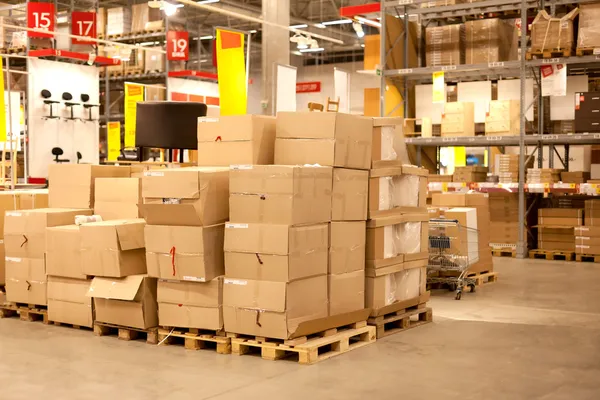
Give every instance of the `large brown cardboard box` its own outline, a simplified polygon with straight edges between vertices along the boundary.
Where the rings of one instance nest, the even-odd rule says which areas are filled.
[[[575,241],[573,238],[573,241],[569,243],[570,242],[558,241],[544,241],[538,240],[538,249],[546,250],[563,251],[575,251],[576,249]]]
[[[328,313],[327,284],[327,276],[323,275],[289,282],[278,282],[254,280],[242,280],[225,278],[223,293],[223,308],[225,331],[230,332],[274,338],[287,339],[300,322],[326,317]]]
[[[479,237],[477,221],[477,210],[472,207],[455,207],[445,211],[445,219],[457,221],[458,225],[452,225],[445,228],[443,233],[450,238],[450,247],[449,254],[454,254],[463,257],[467,257],[467,261],[469,265],[476,264],[479,260]]]
[[[330,227],[329,262],[328,272],[331,274],[344,274],[364,270],[365,266],[366,229],[366,222],[361,221],[355,222],[331,222]]]
[[[32,258],[6,257],[6,285],[7,301],[39,305],[47,305],[47,283],[44,259],[42,255],[42,258]]]
[[[142,179],[142,195],[144,199],[144,204],[139,206],[148,224],[153,225],[168,225],[199,226],[219,224],[228,220],[229,212],[229,172],[228,168],[193,167],[189,168],[167,169],[160,171],[146,171]]]
[[[427,169],[408,166],[396,167],[378,169],[370,171],[369,186],[369,199],[368,212],[369,218],[373,218],[392,215],[402,212],[412,211],[417,212],[426,212],[427,190],[427,179],[428,173]]]
[[[90,209],[94,208],[94,193],[95,179],[102,177],[130,177],[130,167],[126,166],[93,165],[89,164],[79,164],[63,163],[61,164],[50,164],[49,169],[49,207],[54,208],[69,208]]]
[[[70,279],[62,277],[48,276],[47,292],[48,294],[48,317],[49,321],[58,322],[80,326],[93,327],[94,316],[91,298],[87,296],[91,282],[91,280]]]
[[[82,272],[81,249],[81,238],[79,225],[66,225],[65,226],[51,227],[46,229],[46,270],[47,274],[52,276],[79,279],[87,279],[87,275]]]
[[[426,36],[425,40],[426,44],[426,66],[439,66],[464,64],[465,58],[465,32],[463,24],[454,24],[443,26],[427,27],[425,32]]]
[[[107,220],[137,218],[141,217],[138,205],[142,203],[141,196],[141,178],[97,178],[95,182],[95,197],[94,214],[101,216],[103,220]]]
[[[400,166],[411,163],[406,148],[403,131],[404,119],[395,117],[384,117],[380,118],[373,118],[372,155],[372,160],[371,169]]]
[[[224,238],[224,224],[202,227],[146,225],[144,230],[147,270],[149,276],[165,279],[183,281],[206,282],[224,274],[223,242]]]
[[[367,219],[367,207],[369,176],[369,171],[338,168],[334,168],[333,173],[333,181],[331,213],[331,220],[336,221],[363,221]]]
[[[531,49],[537,51],[559,49],[573,49],[574,37],[573,21],[580,11],[577,7],[567,14],[559,18],[553,17],[545,10],[540,10],[531,25]]]
[[[427,278],[426,268],[420,267],[403,270],[380,276],[374,277],[367,276],[365,282],[365,300],[366,306],[375,310],[384,307],[393,305],[395,303],[404,301],[418,297],[426,292],[426,276]]]
[[[87,296],[94,298],[95,320],[101,322],[142,329],[158,326],[157,300],[157,280],[143,275],[132,275],[122,278],[107,278],[95,277],[92,281]]]
[[[578,226],[574,228],[574,233],[576,236],[595,237],[600,237],[600,227],[599,227]]]
[[[580,217],[547,217],[539,215],[538,218],[538,225],[555,226],[566,226],[573,227],[582,225],[583,219]]]
[[[220,330],[223,328],[222,306],[223,296],[223,278],[219,277],[205,283],[189,282],[176,282],[159,280],[157,290],[158,312],[159,326]]]
[[[4,236],[5,251],[7,256],[15,257],[44,258],[44,254],[46,250],[46,228],[50,227],[66,225],[72,225],[76,215],[91,215],[93,210],[85,209],[69,209],[48,208],[42,209],[11,211],[7,211],[5,215]]]
[[[359,270],[357,271],[339,274],[334,274],[328,275],[329,314],[330,315],[340,314],[354,311],[364,309],[365,305],[365,270]]]
[[[275,164],[289,164],[293,165],[314,164],[355,169],[369,169],[371,164],[372,138],[373,121],[369,118],[347,114],[337,113],[293,112],[279,112],[277,116],[276,126],[277,134],[275,145]]]
[[[512,32],[515,28],[507,21],[496,18],[490,18],[465,22],[465,64],[479,64],[511,60],[511,51]]]
[[[27,209],[48,208],[48,189],[36,189],[32,190],[28,190],[14,191],[18,198],[19,209]],[[7,191],[6,194],[10,196],[10,192]]]
[[[229,200],[230,222],[287,224],[292,225],[328,222],[331,217],[332,189],[332,168],[326,167],[263,165],[231,167],[230,176],[230,195]]]
[[[198,165],[211,166],[225,166],[241,164],[245,165],[268,164],[273,164],[274,158],[274,149],[276,126],[275,117],[254,115],[237,115],[235,116],[222,116],[217,118],[203,117],[198,119]]]
[[[132,275],[145,274],[147,270],[146,266],[144,236],[144,228],[146,224],[143,219],[130,219],[128,220],[118,220],[104,221],[85,224],[80,227],[81,239],[81,251],[82,270],[85,275],[107,277],[122,277]]]
[[[540,208],[538,211],[538,217],[561,218],[582,218],[584,209],[570,208]]]

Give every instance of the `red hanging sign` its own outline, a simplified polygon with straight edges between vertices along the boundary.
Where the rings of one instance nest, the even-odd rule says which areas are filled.
[[[189,36],[188,32],[182,31],[168,31],[167,36],[167,59],[177,61],[187,61],[189,58]]]
[[[71,32],[73,35],[82,36],[93,38],[97,38],[96,23],[96,13],[92,12],[86,12],[74,11],[71,15]],[[94,42],[81,39],[72,38],[72,44],[93,44]]]
[[[29,2],[27,5],[27,28],[40,29],[53,32],[55,29],[55,11],[53,3],[43,3]],[[44,33],[38,32],[28,31],[28,37],[35,37],[52,38],[53,34]]]
[[[310,93],[321,92],[321,82],[300,82],[296,83],[296,93]]]

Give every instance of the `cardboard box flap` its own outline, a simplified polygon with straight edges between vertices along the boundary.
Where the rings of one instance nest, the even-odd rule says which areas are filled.
[[[123,278],[116,278],[116,279],[97,277],[93,278],[91,285],[87,294],[88,297],[121,300],[130,301],[134,300],[146,275],[133,275]]]
[[[146,224],[143,219],[136,219],[134,220],[123,220],[123,224],[117,224],[115,227],[119,244],[121,250],[131,250],[145,247],[144,238],[144,228]]]
[[[237,115],[214,117],[202,117],[198,118],[198,132],[197,134],[198,142],[222,142],[245,141],[255,140],[266,132],[267,133],[275,131],[275,117],[271,116],[253,115],[245,114],[247,115]]]
[[[401,166],[396,166],[398,167],[391,167],[375,169],[370,170],[370,175],[369,173],[370,178],[386,177],[391,176],[399,176],[403,174],[403,170]]]
[[[290,326],[288,331],[292,332],[289,337],[291,339],[338,327],[361,321],[366,321],[372,309],[367,308],[362,310],[315,319],[308,321],[301,322],[296,326]]]
[[[208,186],[212,180],[212,174],[228,173],[229,167],[188,167],[186,168],[174,168],[159,170],[145,171],[142,180],[142,197],[147,198],[180,199],[195,199],[200,198],[202,190],[208,190]]]
[[[186,204],[169,204],[169,210],[167,214],[165,211],[164,204],[143,204],[138,206],[146,222],[151,225],[171,225],[194,226],[204,225],[202,217],[198,215],[200,213],[201,205],[197,203],[188,203]]]
[[[404,121],[404,118],[398,117],[374,117],[373,120],[373,126],[376,127],[388,126],[403,125]]]
[[[399,214],[380,217],[375,218],[367,221],[367,228],[373,228],[392,225],[409,222],[429,222],[429,215],[426,211],[421,213],[415,213]]]
[[[414,175],[427,177],[429,175],[429,171],[428,169],[415,166],[411,165],[403,165],[402,168],[402,174],[405,174]]]

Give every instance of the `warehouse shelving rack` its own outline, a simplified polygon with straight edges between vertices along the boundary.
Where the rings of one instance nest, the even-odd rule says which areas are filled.
[[[527,155],[525,146],[535,146],[538,157],[538,167],[542,166],[544,144],[549,146],[549,166],[554,168],[554,158],[555,152],[564,166],[568,167],[569,145],[583,145],[600,144],[600,134],[583,134],[557,135],[545,134],[544,118],[538,118],[537,135],[526,135],[526,111],[534,104],[525,104],[526,78],[533,77],[536,84],[540,86],[540,67],[549,64],[566,64],[569,72],[575,67],[584,70],[600,70],[600,56],[595,55],[526,60],[527,44],[527,29],[523,29],[520,39],[520,60],[516,61],[493,62],[485,64],[408,68],[409,16],[418,15],[422,23],[437,22],[449,24],[480,17],[490,18],[511,16],[520,18],[520,26],[526,27],[529,10],[536,14],[539,10],[549,8],[553,16],[557,7],[593,2],[592,0],[488,0],[434,7],[421,7],[429,0],[380,0],[382,33],[386,28],[385,14],[390,14],[403,19],[404,31],[399,40],[404,40],[404,69],[385,70],[389,53],[385,41],[385,35],[381,34],[380,47],[380,66],[377,73],[380,77],[380,115],[385,116],[385,97],[386,79],[393,79],[397,81],[403,94],[404,116],[408,115],[408,84],[431,82],[433,72],[444,71],[446,81],[492,80],[506,78],[520,78],[520,136],[508,136],[407,138],[406,143],[416,146],[417,164],[421,164],[422,147],[450,147],[454,146],[491,147],[518,146],[520,155],[519,166],[519,182],[516,188],[519,194],[519,240],[516,244],[517,256],[523,259],[527,254],[527,245],[525,227],[526,214],[525,203],[525,163]],[[533,101],[538,101],[538,115],[543,115],[544,102],[539,94]],[[564,160],[560,158],[554,147],[558,145],[565,146]]]

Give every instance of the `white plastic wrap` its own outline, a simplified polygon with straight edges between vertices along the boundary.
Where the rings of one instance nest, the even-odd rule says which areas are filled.
[[[421,252],[421,244],[422,222],[409,222],[392,225],[384,227],[384,258],[392,258],[397,256],[400,254],[412,254]]]
[[[378,210],[389,210],[398,207],[418,207],[419,201],[420,176],[412,175],[401,175],[399,176],[391,176],[379,178],[379,199]]]
[[[399,157],[395,149],[395,134],[396,126],[381,126],[381,160],[395,160]]]
[[[403,271],[402,271],[385,276],[385,306],[390,305],[394,303],[411,299],[417,297],[421,294],[424,280],[426,275],[426,268],[415,268]]]

